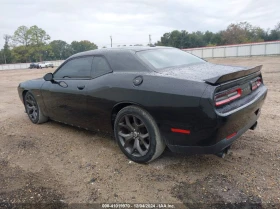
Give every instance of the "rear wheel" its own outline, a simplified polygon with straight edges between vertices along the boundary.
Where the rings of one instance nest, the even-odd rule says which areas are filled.
[[[26,111],[27,114],[29,118],[34,124],[38,124],[46,122],[48,119],[48,117],[47,117],[42,113],[40,108],[35,98],[31,92],[27,92],[25,95],[24,99],[24,103]]]
[[[128,106],[119,111],[116,118],[114,125],[114,129],[115,137],[120,148],[125,155],[130,159],[138,163],[144,163],[149,162],[155,159],[161,155],[165,148],[165,144],[162,139],[156,123],[152,117],[148,112],[143,109],[136,106]]]

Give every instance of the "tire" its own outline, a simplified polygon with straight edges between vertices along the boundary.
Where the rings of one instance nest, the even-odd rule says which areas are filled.
[[[117,142],[122,152],[131,160],[138,163],[147,163],[152,161],[159,157],[163,152],[165,148],[165,144],[160,134],[157,124],[153,118],[148,112],[141,108],[136,106],[127,106],[119,111],[116,117],[114,124],[114,134]]]
[[[27,92],[24,97],[24,103],[26,112],[28,116],[32,123],[37,124],[46,123],[44,122],[48,121],[48,117],[47,117],[42,113],[40,108],[34,96],[31,92]]]

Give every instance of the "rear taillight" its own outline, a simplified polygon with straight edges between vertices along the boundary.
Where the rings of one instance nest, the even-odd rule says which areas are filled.
[[[228,103],[240,97],[241,97],[242,92],[241,88],[235,88],[237,89],[232,89],[225,92],[220,93],[216,94],[215,99],[215,104],[216,106],[220,106]]]
[[[257,89],[262,83],[262,81],[260,77],[259,76],[256,80],[252,81],[251,80],[252,90],[253,90]]]

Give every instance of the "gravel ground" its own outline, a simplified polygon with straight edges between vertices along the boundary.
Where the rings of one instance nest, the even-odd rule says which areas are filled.
[[[0,109],[0,208],[11,207],[11,203],[30,204],[41,204],[40,207],[55,208],[64,208],[68,204],[79,203],[83,204],[98,203],[186,203],[177,205],[178,207],[193,208],[207,208],[211,207],[222,208],[239,208],[249,203],[254,203],[254,208],[280,208],[280,104],[280,57],[254,57],[252,58],[236,58],[214,59],[209,61],[216,63],[251,66],[263,64],[263,73],[264,81],[269,90],[267,99],[263,107],[258,127],[255,131],[248,131],[234,143],[229,154],[223,159],[211,155],[189,156],[172,153],[168,150],[157,160],[147,165],[142,165],[131,162],[122,154],[112,137],[68,126],[51,121],[41,125],[35,125],[30,122],[18,97],[17,86],[22,81],[39,77],[55,69],[16,70],[0,71],[0,94],[1,98]]]

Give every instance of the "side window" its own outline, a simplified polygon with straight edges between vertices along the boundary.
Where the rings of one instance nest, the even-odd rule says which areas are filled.
[[[88,78],[90,77],[92,61],[93,57],[91,56],[88,56],[84,57],[76,58],[74,59],[69,61],[65,64],[54,74],[54,78]]]
[[[111,68],[110,67],[105,58],[100,56],[97,56],[93,58],[92,69],[92,77],[96,77],[112,72]]]

